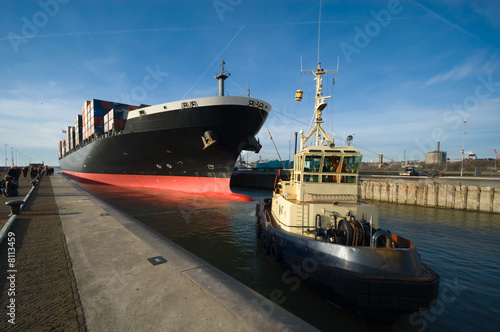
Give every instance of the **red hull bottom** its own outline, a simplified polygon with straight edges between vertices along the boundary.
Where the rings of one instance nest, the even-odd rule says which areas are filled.
[[[177,191],[227,199],[238,201],[249,202],[254,200],[248,196],[234,193],[230,190],[230,178],[187,177],[177,176],[132,175],[116,174],[80,173],[81,172],[61,171],[66,176],[112,185],[124,187],[147,188]]]

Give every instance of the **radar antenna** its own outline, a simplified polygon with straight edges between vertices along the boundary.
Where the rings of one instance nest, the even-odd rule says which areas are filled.
[[[320,145],[322,140],[327,142],[331,145],[334,145],[334,139],[329,137],[329,136],[322,127],[323,120],[322,119],[322,112],[327,105],[326,99],[333,97],[331,96],[323,96],[322,91],[323,90],[322,83],[323,75],[329,72],[338,72],[338,66],[336,70],[325,70],[321,68],[321,63],[318,63],[318,68],[315,70],[301,70],[301,72],[310,72],[315,75],[316,85],[315,108],[315,126],[309,132],[306,136],[301,135],[301,149],[305,148],[304,147],[306,142],[315,134],[316,135],[315,142],[316,147]],[[321,136],[321,135],[323,135],[323,140]]]

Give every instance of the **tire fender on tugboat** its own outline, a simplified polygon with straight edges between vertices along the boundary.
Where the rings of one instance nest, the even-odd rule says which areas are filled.
[[[273,261],[276,262],[280,261],[281,259],[281,247],[276,243],[272,243],[270,247],[270,255]]]
[[[269,255],[270,251],[270,241],[267,236],[263,233],[260,236],[260,238],[261,246],[263,250],[266,255]]]

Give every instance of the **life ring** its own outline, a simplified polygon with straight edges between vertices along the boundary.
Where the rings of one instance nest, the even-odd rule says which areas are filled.
[[[278,262],[280,259],[281,261],[281,249],[276,243],[272,243],[270,247],[270,255],[273,260],[273,261]]]

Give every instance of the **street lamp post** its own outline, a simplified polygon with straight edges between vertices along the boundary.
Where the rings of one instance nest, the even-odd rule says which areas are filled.
[[[465,132],[466,126],[466,121],[464,118],[464,126],[463,143],[463,147],[461,151],[462,155],[461,173],[461,176],[463,176],[464,164],[465,145],[465,138],[466,130]]]
[[[9,145],[5,144],[5,152],[4,150],[5,154],[5,168],[7,172],[8,167],[7,166],[8,161],[7,154],[7,146]]]

